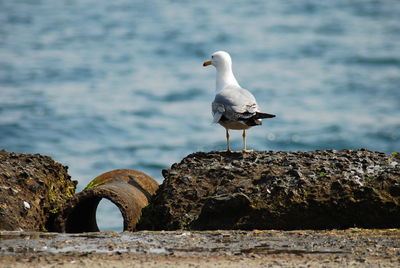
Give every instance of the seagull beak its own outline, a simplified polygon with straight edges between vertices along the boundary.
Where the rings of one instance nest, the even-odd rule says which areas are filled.
[[[205,67],[212,64],[211,60],[207,60],[209,61],[205,61],[203,64],[203,67]]]

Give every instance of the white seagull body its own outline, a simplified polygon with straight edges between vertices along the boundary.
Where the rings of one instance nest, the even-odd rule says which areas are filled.
[[[213,122],[218,123],[226,129],[227,151],[230,151],[229,136],[229,129],[238,130],[243,130],[243,151],[246,152],[246,134],[245,130],[253,126],[260,125],[262,124],[261,118],[271,118],[276,116],[271,114],[261,113],[254,96],[247,90],[241,87],[234,76],[232,70],[232,61],[230,55],[226,52],[222,51],[218,51],[211,55],[211,60],[203,62],[203,66],[213,65],[216,69],[216,95],[212,105]]]

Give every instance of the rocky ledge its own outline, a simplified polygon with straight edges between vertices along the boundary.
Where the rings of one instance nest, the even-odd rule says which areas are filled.
[[[76,234],[65,234],[30,232],[0,232],[0,267],[24,268],[29,267],[66,267],[70,268],[95,267],[107,268],[124,267],[147,268],[171,267],[176,268],[198,267],[205,268],[224,267],[235,268],[250,267],[254,268],[277,267],[389,267],[398,268],[400,260],[400,229],[388,229],[382,230],[353,228],[345,230],[325,230],[321,231],[309,230],[284,231],[268,230],[255,230],[251,231],[235,230],[146,232],[103,232]]]
[[[67,201],[74,196],[75,191],[76,181],[72,181],[67,172],[67,167],[56,162],[49,157],[36,154],[28,154],[10,153],[0,149],[0,230],[37,231],[52,231],[55,217],[64,207]]]
[[[280,152],[268,151],[244,153],[208,152],[200,152],[189,155],[180,162],[172,165],[171,169],[162,170],[165,180],[147,207],[142,210],[142,217],[136,229],[160,230],[193,229],[197,230],[214,229],[326,229],[355,227],[370,228],[400,228],[400,153],[387,154],[362,150],[331,150],[304,152]]]

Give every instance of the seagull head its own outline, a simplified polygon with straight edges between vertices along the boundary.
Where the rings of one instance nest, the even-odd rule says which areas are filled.
[[[204,62],[203,65],[204,67],[209,65],[213,65],[216,69],[216,91],[220,91],[228,85],[232,85],[240,87],[236,79],[233,74],[232,69],[232,61],[230,56],[227,52],[223,51],[217,51],[211,55],[211,59]]]
[[[211,55],[211,59],[204,62],[203,65],[205,67],[209,65],[213,65],[216,69],[224,68],[230,69],[232,65],[232,61],[230,56],[227,52],[223,51],[217,51]]]

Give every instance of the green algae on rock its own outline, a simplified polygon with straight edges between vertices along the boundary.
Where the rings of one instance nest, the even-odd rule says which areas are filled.
[[[269,151],[242,153],[211,152],[207,153],[200,152],[189,155],[180,162],[172,165],[171,169],[162,170],[165,180],[148,206],[142,210],[142,217],[136,229],[168,230],[183,229],[285,229],[325,229],[357,227],[368,228],[400,228],[400,154],[387,154],[362,150],[326,150],[306,152],[279,152]]]

